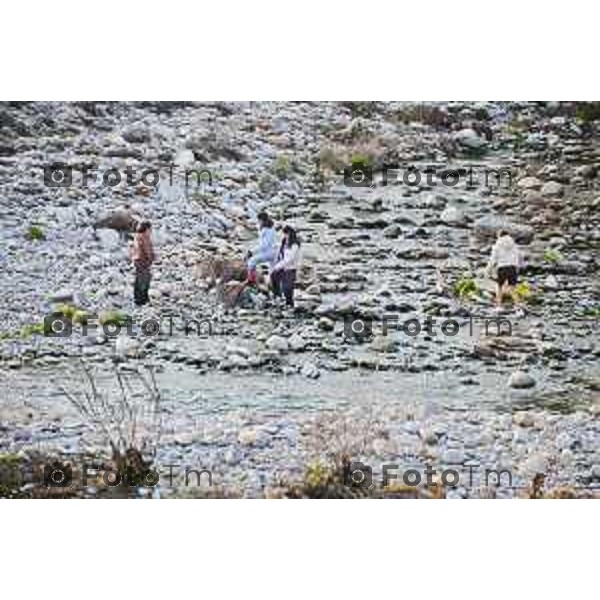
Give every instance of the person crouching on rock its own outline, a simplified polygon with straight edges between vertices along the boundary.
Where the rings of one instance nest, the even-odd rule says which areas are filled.
[[[518,269],[521,263],[521,258],[519,249],[513,238],[504,230],[500,230],[498,234],[498,238],[492,249],[490,260],[487,267],[487,273],[491,275],[493,269],[496,268],[496,279],[497,283],[496,296],[496,302],[498,306],[502,305],[503,298],[505,294],[510,294],[516,303],[516,298],[514,294],[513,289],[517,282]]]
[[[271,272],[271,281],[273,292],[276,297],[284,296],[288,307],[294,307],[293,297],[297,271],[300,259],[300,243],[296,231],[291,227],[286,225],[283,229],[283,237],[276,263]]]
[[[257,215],[260,230],[259,237],[259,245],[254,251],[248,253],[247,268],[247,282],[254,284],[258,281],[256,271],[258,265],[262,263],[267,263],[271,268],[277,257],[277,247],[276,234],[273,221],[266,212],[262,211]]]
[[[134,296],[134,301],[137,306],[141,306],[149,303],[149,295],[148,295],[151,279],[151,266],[155,259],[155,255],[151,237],[151,223],[148,221],[141,221],[137,227],[134,238],[131,258],[135,269]]]

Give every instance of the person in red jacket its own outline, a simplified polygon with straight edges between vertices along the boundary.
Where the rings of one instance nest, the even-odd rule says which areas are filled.
[[[148,294],[152,275],[151,272],[151,266],[155,259],[155,255],[151,235],[151,223],[148,221],[141,221],[138,226],[134,238],[132,253],[132,260],[135,270],[134,295],[134,301],[137,306],[141,306],[149,302],[149,296]]]

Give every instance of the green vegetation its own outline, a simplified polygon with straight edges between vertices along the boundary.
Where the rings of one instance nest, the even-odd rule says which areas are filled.
[[[353,165],[358,163],[370,166],[373,164],[373,157],[363,153],[358,152],[351,155],[350,163]]]
[[[475,296],[480,296],[481,291],[477,284],[475,280],[470,274],[463,275],[454,285],[453,289],[456,296],[461,299],[469,299]]]
[[[528,303],[530,303],[534,300],[535,296],[534,292],[531,287],[527,282],[524,281],[517,284],[514,289],[514,294],[518,301]]]
[[[258,182],[258,186],[261,192],[265,194],[269,193],[273,191],[277,184],[276,180],[270,173],[264,173],[260,178]]]
[[[22,483],[21,460],[20,456],[13,454],[0,454],[0,498],[12,498],[19,497],[19,489]]]
[[[86,311],[76,306],[68,304],[60,304],[56,306],[55,311],[56,312],[61,314],[75,323],[83,324],[87,323],[90,316]]]
[[[44,335],[45,332],[43,323],[36,323],[34,324],[30,324],[23,326],[20,330],[16,331],[8,331],[0,332],[0,340],[10,340],[25,339],[29,338],[34,335]]]
[[[290,175],[292,168],[291,162],[287,156],[279,156],[272,168],[273,173],[280,179],[286,179]]]
[[[546,249],[543,254],[543,260],[548,263],[555,264],[562,262],[564,258],[561,253],[553,249]]]
[[[31,225],[28,230],[26,234],[26,238],[31,241],[45,240],[45,235],[43,231],[39,226],[35,225]]]
[[[111,310],[103,311],[99,314],[98,319],[100,325],[111,324],[117,325],[121,327],[127,325],[129,320],[129,316],[118,310],[115,309]]]
[[[582,316],[589,318],[596,319],[600,319],[600,304],[599,306],[593,307],[589,307],[584,310],[582,314]]]
[[[583,121],[585,123],[595,121],[600,119],[600,102],[581,102],[577,104],[576,113],[576,117]]]

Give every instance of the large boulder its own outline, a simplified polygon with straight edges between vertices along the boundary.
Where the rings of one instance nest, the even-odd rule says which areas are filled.
[[[467,128],[459,131],[454,134],[454,139],[461,147],[471,150],[483,150],[487,145],[487,140],[479,136],[475,130],[471,128]]]
[[[530,244],[534,236],[534,228],[528,225],[513,223],[499,216],[489,215],[482,218],[475,222],[474,229],[475,234],[480,238],[485,239],[496,238],[501,229],[505,230],[514,238],[517,243],[524,244]]]
[[[444,209],[440,215],[440,220],[446,224],[450,226],[463,226],[465,223],[465,218],[463,212],[458,208],[454,206],[449,206]]]
[[[514,371],[510,376],[508,382],[508,386],[512,388],[519,389],[526,389],[534,387],[536,383],[535,379],[531,375],[526,372],[522,371]]]
[[[543,185],[540,191],[542,196],[559,197],[564,194],[564,187],[561,183],[554,181],[549,181]]]
[[[140,218],[131,211],[127,209],[117,209],[117,210],[102,216],[94,223],[94,229],[112,229],[124,233],[130,233],[134,232],[140,219]]]

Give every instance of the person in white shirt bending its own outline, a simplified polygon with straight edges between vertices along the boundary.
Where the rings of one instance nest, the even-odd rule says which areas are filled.
[[[518,246],[512,237],[504,230],[500,230],[498,234],[498,238],[492,249],[490,260],[487,267],[487,272],[490,277],[494,267],[496,270],[496,280],[497,284],[496,295],[497,306],[501,306],[504,295],[509,294],[513,297],[513,301],[516,302],[513,289],[517,282],[518,270],[521,265],[521,255]]]
[[[248,252],[247,259],[247,282],[253,284],[257,284],[257,266],[262,263],[266,263],[271,268],[275,262],[277,255],[277,246],[275,229],[273,221],[265,211],[261,211],[257,216],[259,224],[259,246],[252,252]]]
[[[300,241],[295,230],[287,224],[283,229],[283,238],[280,247],[276,263],[271,272],[271,280],[273,292],[276,297],[284,296],[288,307],[293,307],[294,303],[293,299],[296,274],[299,265],[300,255]]]

